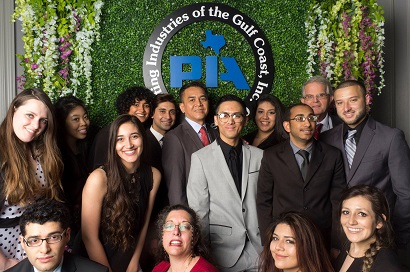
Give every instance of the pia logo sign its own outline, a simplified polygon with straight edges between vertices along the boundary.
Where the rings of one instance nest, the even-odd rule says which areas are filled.
[[[249,58],[253,58],[255,63],[255,72],[252,83],[247,82],[234,56],[232,56],[226,48],[226,41],[223,35],[213,33],[212,29],[207,29],[205,40],[192,40],[201,44],[204,50],[209,48],[217,55],[207,56],[203,60],[198,56],[189,56],[185,55],[175,56],[170,56],[170,81],[168,85],[172,88],[181,88],[184,81],[201,80],[210,88],[217,88],[221,81],[231,82],[239,90],[250,90],[245,99],[248,114],[253,110],[255,103],[262,93],[271,93],[274,74],[273,58],[270,45],[262,30],[245,14],[227,5],[212,3],[196,3],[177,10],[163,19],[151,34],[146,46],[143,59],[143,73],[145,86],[156,94],[167,93],[162,76],[162,58],[166,46],[174,35],[184,27],[196,22],[205,21],[217,21],[230,25],[245,38],[252,50],[253,54],[249,54]],[[223,64],[223,69],[218,69],[218,62]],[[184,71],[184,67],[189,67],[188,71]]]

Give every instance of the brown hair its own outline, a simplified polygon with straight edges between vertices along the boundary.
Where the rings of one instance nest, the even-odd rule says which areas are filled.
[[[16,96],[13,100],[0,127],[0,150],[2,150],[2,156],[0,156],[0,164],[1,172],[5,181],[3,192],[10,204],[19,204],[24,205],[35,198],[44,197],[59,200],[62,189],[60,179],[63,166],[56,140],[56,130],[55,117],[52,104],[50,99],[42,90],[36,89],[26,89]],[[16,135],[13,128],[13,119],[15,110],[26,103],[29,99],[34,99],[42,102],[48,108],[47,117],[48,121],[47,126],[44,131],[30,142],[26,143],[22,142]],[[38,182],[35,182],[35,170],[30,167],[30,156],[39,158],[43,170],[44,176],[48,186],[42,188]]]
[[[105,238],[116,248],[125,250],[135,246],[138,237],[134,237],[135,229],[137,223],[136,220],[144,220],[144,216],[137,218],[137,212],[134,208],[134,201],[127,193],[124,182],[130,179],[116,151],[116,146],[118,131],[120,126],[125,123],[131,123],[137,127],[138,131],[142,138],[143,144],[143,150],[139,162],[146,151],[146,136],[144,127],[138,118],[132,115],[124,114],[116,118],[111,125],[109,135],[108,158],[106,171],[107,175],[107,191],[103,205],[102,226],[104,230]]]
[[[269,229],[267,233],[267,241],[260,256],[258,272],[281,272],[282,270],[275,267],[273,258],[270,250],[270,246],[276,226],[280,224],[285,224],[289,226],[294,234],[298,264],[301,271],[306,272],[320,272],[327,271],[329,272],[334,271],[331,264],[329,257],[320,232],[313,222],[304,215],[296,212],[288,212],[280,215],[279,217]]]
[[[392,247],[394,240],[393,228],[390,222],[390,216],[388,203],[383,193],[377,188],[373,186],[365,185],[358,185],[350,188],[345,191],[342,196],[339,206],[339,219],[341,215],[343,207],[343,202],[354,197],[361,196],[367,199],[371,204],[372,209],[375,214],[376,219],[376,223],[381,223],[384,225],[379,229],[376,228],[375,233],[376,241],[370,245],[369,249],[365,253],[362,270],[364,272],[368,272],[370,271],[374,261],[374,257],[377,255],[378,251],[382,248],[388,248]]]
[[[210,257],[208,248],[202,235],[200,221],[195,211],[191,208],[187,206],[180,204],[171,206],[165,207],[160,213],[156,222],[157,231],[157,235],[160,241],[159,249],[157,255],[158,261],[169,261],[169,257],[162,244],[163,231],[163,227],[170,212],[175,211],[182,210],[186,212],[190,215],[190,223],[193,228],[191,253],[193,257],[200,256],[204,258],[208,261],[210,261]]]

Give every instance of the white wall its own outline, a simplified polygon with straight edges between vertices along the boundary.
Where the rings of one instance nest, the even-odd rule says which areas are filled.
[[[11,19],[10,15],[13,13],[14,7],[14,1],[10,0],[2,0],[0,3],[0,122],[4,119],[7,109],[11,101],[14,97],[16,93],[16,80],[15,82],[16,74],[15,69],[16,65],[15,54],[15,31],[14,24],[10,23]]]

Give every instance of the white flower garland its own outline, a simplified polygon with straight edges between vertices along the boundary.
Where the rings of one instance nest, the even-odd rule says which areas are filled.
[[[80,85],[80,78],[85,77],[85,103],[92,103],[92,91],[91,82],[92,66],[91,47],[94,42],[100,39],[99,26],[103,1],[99,0],[84,1],[83,5],[78,7],[78,1],[60,0],[55,1],[47,0],[16,0],[16,8],[12,17],[14,21],[18,18],[22,23],[24,50],[24,56],[19,56],[25,69],[25,88],[34,87],[41,88],[53,99],[71,94],[76,95]],[[68,14],[61,18],[62,14]]]

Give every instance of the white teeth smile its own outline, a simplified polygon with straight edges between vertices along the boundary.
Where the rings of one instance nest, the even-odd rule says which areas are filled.
[[[182,243],[179,241],[171,241],[171,243],[169,244],[174,245],[179,245]]]
[[[362,229],[356,228],[348,228],[349,231],[356,232],[360,231]]]
[[[125,154],[130,155],[134,154],[135,151],[133,150],[129,151],[124,151]]]

